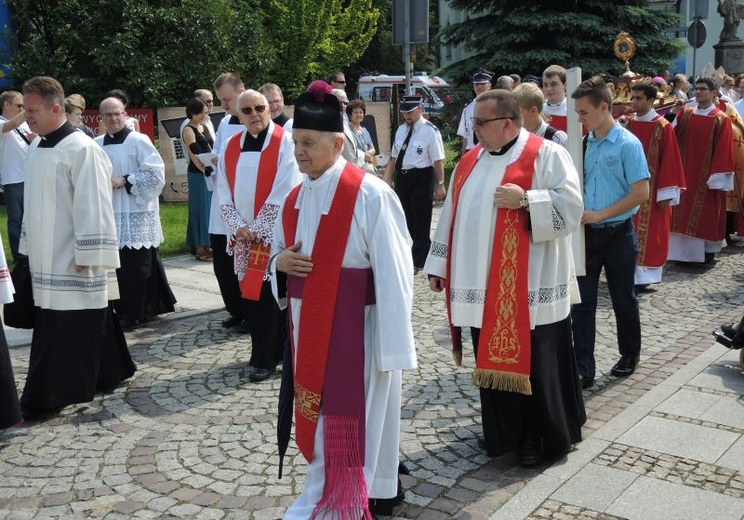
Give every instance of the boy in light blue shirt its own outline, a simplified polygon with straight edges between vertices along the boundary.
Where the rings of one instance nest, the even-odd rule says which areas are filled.
[[[635,262],[637,247],[636,234],[631,217],[648,197],[650,176],[642,145],[638,139],[612,118],[612,95],[601,77],[595,76],[579,85],[571,96],[576,102],[576,110],[580,122],[589,129],[584,161],[584,211],[581,223],[585,225],[586,275],[578,278],[582,303],[573,306],[572,312],[574,343],[582,386],[586,389],[593,386],[595,377],[594,347],[595,343],[597,295],[600,273],[604,267],[617,325],[620,360],[612,367],[611,374],[618,377],[626,377],[633,373],[639,360],[641,341],[640,319],[634,284]]]

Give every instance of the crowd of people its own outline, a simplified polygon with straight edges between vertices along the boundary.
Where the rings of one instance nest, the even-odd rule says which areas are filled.
[[[610,373],[617,378],[633,374],[640,359],[642,340],[638,293],[659,282],[667,258],[708,264],[725,243],[727,192],[735,189],[734,127],[744,128],[731,97],[707,77],[694,80],[694,99],[687,98],[688,79],[677,74],[672,85],[679,102],[663,116],[654,110],[661,77],[631,85],[632,112],[615,119],[611,91],[601,76],[587,79],[572,92],[577,118],[585,130],[581,172],[565,146],[582,135],[567,135],[566,69],[553,64],[542,73],[542,88],[515,75],[497,77],[483,68],[472,74],[473,100],[464,108],[459,127],[462,156],[446,186],[443,141],[438,128],[423,116],[421,98],[406,95],[399,104],[404,122],[395,132],[388,166],[377,176],[374,144],[362,123],[367,109],[362,101],[348,99],[343,72],[313,83],[295,101],[293,118],[286,117],[281,89],[272,83],[251,90],[233,72],[220,75],[209,89],[195,90],[180,132],[188,155],[189,210],[187,240],[197,260],[211,262],[228,315],[221,326],[250,335],[252,347],[246,375],[254,384],[271,378],[283,363],[278,412],[279,453],[283,458],[294,421],[296,445],[309,464],[303,490],[284,516],[289,519],[388,514],[403,498],[399,446],[403,372],[418,366],[411,320],[414,275],[426,273],[431,291],[444,293],[455,363],[463,363],[463,327],[469,331],[474,353],[473,383],[479,387],[483,435],[477,444],[492,458],[515,449],[524,467],[567,454],[580,441],[585,415],[582,391],[595,385],[595,328],[600,274],[604,270],[616,320],[619,358]],[[158,198],[164,184],[164,163],[149,139],[134,129],[124,92],[112,90],[99,104],[102,134],[92,140],[79,121],[86,100],[65,94],[61,85],[51,77],[28,79],[20,92],[3,92],[0,147],[13,263],[27,261],[33,284],[35,322],[26,384],[19,400],[4,339],[0,334],[0,428],[54,415],[69,404],[91,401],[96,392],[109,391],[136,372],[123,333],[175,307],[157,247],[163,242]],[[571,237],[583,226],[585,265],[576,265]],[[0,254],[0,300],[10,301],[9,270]],[[433,201],[445,203],[435,231],[431,233]],[[226,114],[217,125],[210,118],[216,96]]]

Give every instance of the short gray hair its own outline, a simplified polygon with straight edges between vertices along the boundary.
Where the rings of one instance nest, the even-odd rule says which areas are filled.
[[[253,89],[249,89],[244,91],[238,96],[237,101],[238,107],[241,103],[241,99],[248,97],[257,96],[263,99],[263,103],[268,107],[268,101],[266,97],[260,92]]]

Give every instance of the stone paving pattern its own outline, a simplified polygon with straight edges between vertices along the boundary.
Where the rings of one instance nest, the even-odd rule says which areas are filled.
[[[111,393],[99,396],[91,403],[69,407],[57,418],[0,432],[0,519],[109,518],[279,519],[303,487],[306,463],[292,442],[285,463],[284,477],[279,481],[275,429],[279,376],[255,385],[247,380],[246,365],[250,352],[250,337],[226,331],[219,326],[225,312],[209,312],[180,319],[157,320],[128,336],[130,349],[139,369],[133,378]],[[480,429],[478,393],[470,382],[474,361],[467,346],[462,368],[453,364],[447,333],[443,296],[429,291],[425,275],[415,278],[414,332],[417,342],[420,369],[404,373],[401,454],[412,475],[402,477],[407,500],[395,510],[396,518],[485,520],[551,465],[549,460],[532,470],[517,466],[515,453],[490,459],[476,447]],[[599,304],[596,354],[598,370],[597,385],[585,394],[588,419],[584,432],[586,438],[714,344],[710,331],[723,321],[735,321],[744,313],[744,243],[726,248],[713,267],[669,264],[662,286],[640,297],[644,344],[640,366],[634,375],[621,381],[608,375],[617,358],[616,327],[605,287]],[[593,463],[742,498],[742,472],[701,462],[617,443],[599,455]],[[528,518],[619,518],[600,511],[547,499]],[[10,349],[18,387],[23,387],[29,352],[28,344]],[[731,425],[722,433],[742,435],[743,429]]]

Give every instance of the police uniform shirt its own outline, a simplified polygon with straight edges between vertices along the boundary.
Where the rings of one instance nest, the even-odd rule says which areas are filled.
[[[474,113],[474,107],[475,103],[473,99],[471,102],[466,105],[462,112],[457,132],[457,135],[466,140],[466,150],[470,150],[475,147],[472,120]]]
[[[443,142],[439,129],[432,123],[422,116],[414,124],[413,132],[406,151],[401,168],[405,170],[416,168],[426,168],[432,166],[435,161],[444,160],[445,156]],[[403,124],[398,129],[395,136],[394,143],[391,153],[391,160],[395,161],[406,138],[409,128],[407,124]]]

